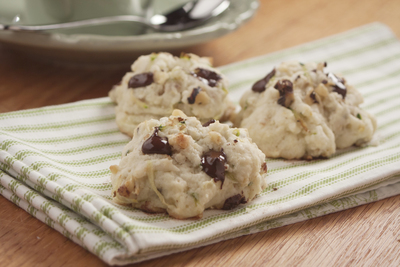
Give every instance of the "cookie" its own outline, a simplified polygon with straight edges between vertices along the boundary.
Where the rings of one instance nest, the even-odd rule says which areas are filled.
[[[180,109],[188,115],[197,117],[200,121],[205,122],[211,119],[226,120],[235,109],[228,97],[228,84],[226,78],[216,69],[212,67],[211,58],[201,57],[191,54],[182,54],[179,58],[167,53],[154,53],[149,55],[139,57],[131,67],[131,72],[126,73],[120,84],[116,85],[109,93],[110,98],[116,103],[116,122],[121,131],[131,136],[136,126],[143,121],[151,119],[158,119],[171,114],[174,109]]]
[[[325,63],[312,63],[304,64],[297,62],[285,62],[275,68],[264,77],[253,85],[251,90],[247,91],[241,98],[240,103],[242,109],[236,117],[235,124],[248,129],[251,138],[268,157],[292,159],[309,159],[319,157],[330,157],[339,148],[345,148],[354,145],[360,146],[370,142],[377,126],[375,118],[358,106],[364,101],[362,95],[341,76],[331,73],[324,73]]]
[[[129,205],[147,212],[166,212],[174,218],[183,219],[197,217],[201,217],[205,209],[232,209],[255,198],[266,186],[265,178],[267,170],[265,156],[250,139],[246,129],[232,128],[225,124],[213,120],[203,124],[195,117],[187,117],[181,110],[175,110],[170,117],[164,117],[159,120],[153,119],[140,123],[134,131],[133,139],[124,148],[120,164],[111,166],[111,178],[113,189],[113,200],[120,204]]]

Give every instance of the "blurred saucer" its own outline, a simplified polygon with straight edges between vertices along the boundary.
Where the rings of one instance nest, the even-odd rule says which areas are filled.
[[[146,29],[144,33],[140,35],[118,35],[118,36],[95,34],[58,32],[54,31],[50,33],[38,33],[18,32],[0,31],[0,42],[19,53],[23,53],[48,60],[62,61],[78,63],[123,63],[132,62],[138,55],[162,51],[178,51],[185,47],[206,42],[224,35],[233,31],[242,25],[254,15],[259,5],[258,0],[231,0],[231,4],[228,10],[219,16],[198,27],[185,31],[170,33],[159,33]],[[0,19],[2,14],[0,10]]]

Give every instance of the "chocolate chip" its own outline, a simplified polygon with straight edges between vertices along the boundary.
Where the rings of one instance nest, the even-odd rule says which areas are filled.
[[[327,62],[324,62],[324,67],[327,67]]]
[[[132,76],[128,83],[128,88],[136,89],[134,88],[136,88],[148,86],[154,82],[153,77],[153,73],[149,72],[145,73],[143,73]]]
[[[206,127],[207,127],[211,124],[215,122],[215,121],[216,120],[212,119],[208,121],[201,126]]]
[[[236,139],[235,138],[234,143],[237,143],[239,141]]]
[[[274,68],[270,73],[269,73],[262,79],[258,81],[252,86],[252,90],[255,92],[261,93],[261,92],[265,91],[266,88],[265,87],[268,83],[271,78],[275,75],[276,71]]]
[[[194,104],[195,102],[196,97],[199,93],[202,90],[200,89],[202,88],[198,87],[193,89],[191,94],[190,97],[187,98],[189,104]]]
[[[240,194],[237,194],[225,200],[224,204],[222,209],[225,210],[230,210],[236,208],[239,204],[243,203],[247,203],[242,201],[246,201],[244,196]]]
[[[278,90],[281,96],[285,94],[288,91],[293,91],[293,85],[291,81],[286,79],[282,80],[280,80],[275,84],[274,88]]]
[[[312,91],[310,94],[310,98],[312,99],[314,103],[319,103],[316,98],[316,94],[315,91]]]
[[[344,99],[347,93],[347,89],[345,85],[343,84],[345,83],[344,79],[338,77],[334,74],[332,73],[328,73],[328,77],[332,80],[334,84],[333,89],[333,91],[343,96],[341,97]]]
[[[278,90],[280,94],[280,98],[278,100],[278,104],[283,105],[281,106],[289,107],[294,100],[293,89],[293,85],[291,81],[286,79],[284,80],[280,80],[275,84],[274,88]]]
[[[322,80],[321,83],[323,84],[327,84],[328,83],[327,80]]]
[[[167,138],[163,138],[159,136],[158,137],[158,132],[159,128],[155,126],[155,130],[153,134],[143,143],[142,148],[142,152],[145,154],[165,154],[170,155],[172,154],[172,150]]]
[[[205,83],[212,87],[215,87],[219,80],[221,80],[221,76],[215,72],[201,68],[196,68],[194,73],[192,75],[198,78]]]
[[[219,153],[219,151],[215,151],[211,150],[202,155],[201,164],[204,172],[209,176],[214,179],[214,183],[215,182],[221,181],[221,190],[225,179],[225,170],[226,156],[223,151],[222,149]]]

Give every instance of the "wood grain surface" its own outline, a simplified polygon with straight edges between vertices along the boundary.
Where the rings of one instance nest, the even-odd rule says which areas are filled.
[[[256,234],[246,236],[137,264],[136,266],[400,266],[400,195],[337,213]],[[216,67],[290,47],[345,31],[370,22],[379,21],[388,25],[400,37],[400,0],[338,0],[334,1],[304,0],[262,0],[258,13],[253,19],[235,32],[205,44],[188,47],[184,51],[213,57]],[[0,112],[5,112],[65,103],[106,96],[112,85],[116,84],[127,70],[128,66],[109,66],[101,63],[97,66],[65,64],[61,62],[46,62],[30,58],[19,52],[14,52],[0,43]],[[33,217],[0,195],[0,266],[106,266],[101,260]]]

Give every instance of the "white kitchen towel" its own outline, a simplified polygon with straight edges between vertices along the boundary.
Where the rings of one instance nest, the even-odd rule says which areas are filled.
[[[249,90],[254,82],[263,77],[278,63],[289,60],[327,62],[327,70],[343,74],[349,83],[355,86],[365,97],[364,109],[376,116],[379,125],[373,145],[339,150],[332,158],[307,161],[292,161],[277,159],[267,159],[269,187],[253,201],[230,211],[209,210],[204,212],[203,218],[196,220],[175,220],[164,214],[149,214],[112,203],[109,165],[118,164],[123,147],[130,139],[119,132],[115,123],[114,104],[107,98],[103,98],[63,105],[0,114],[0,193],[31,214],[95,254],[109,264],[127,264],[201,246],[242,235],[261,231],[371,202],[400,193],[400,59],[400,42],[385,25],[374,23],[351,31],[282,51],[225,66],[220,68],[230,81],[231,98],[237,102],[244,91]]]

